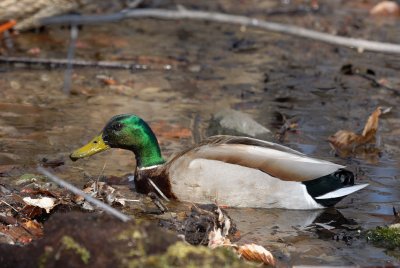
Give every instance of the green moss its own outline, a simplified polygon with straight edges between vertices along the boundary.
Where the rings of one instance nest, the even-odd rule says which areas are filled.
[[[126,263],[128,259],[129,260],[141,260],[146,254],[145,246],[144,245],[144,240],[148,237],[144,230],[142,230],[136,226],[132,226],[117,235],[117,240],[123,241],[129,245],[126,249],[126,251],[120,252],[122,251],[115,252],[116,256],[122,261]]]
[[[39,257],[38,262],[38,266],[39,268],[43,268],[46,267],[47,262],[52,255],[54,251],[53,247],[47,246],[44,249],[44,253]]]
[[[389,250],[400,249],[400,226],[398,225],[392,225],[394,226],[384,227],[377,227],[376,229],[368,231],[367,234],[367,238],[375,245],[381,247],[383,247]]]
[[[90,252],[85,248],[75,241],[72,237],[66,235],[62,237],[61,242],[65,249],[74,251],[74,252],[80,256],[82,261],[84,264],[88,264],[90,257]]]
[[[180,267],[186,267],[193,268],[202,267],[206,268],[221,267],[254,267],[253,265],[243,262],[231,251],[229,249],[221,248],[213,250],[203,246],[193,246],[183,242],[177,242],[171,245],[164,254],[149,255],[149,256],[144,255],[139,258],[130,259],[126,264],[126,266],[131,268],[142,267],[167,268]]]
[[[244,263],[238,259],[237,255],[230,250],[225,248],[220,248],[212,250],[206,247],[202,246],[193,246],[183,242],[177,242],[169,247],[165,254],[159,256],[159,263],[168,265],[164,267],[233,267],[243,267]]]
[[[18,180],[17,179],[14,183],[17,185],[25,184],[37,181],[39,181],[43,180],[44,177],[40,175],[28,173],[21,175]]]
[[[220,248],[213,250],[203,246],[193,246],[183,242],[174,242],[167,240],[163,241],[156,238],[161,238],[170,235],[155,229],[151,232],[142,227],[133,226],[128,228],[116,236],[117,240],[125,242],[128,246],[121,250],[114,250],[114,254],[121,263],[123,267],[128,267],[132,268],[141,267],[167,268],[178,267],[204,267],[208,268],[217,267],[245,267],[249,266],[254,267],[247,263],[240,260],[236,254],[229,249],[225,248]],[[161,250],[160,244],[169,243],[170,245]]]

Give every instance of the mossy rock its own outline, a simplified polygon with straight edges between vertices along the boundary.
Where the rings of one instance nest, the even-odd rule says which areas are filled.
[[[146,220],[140,220],[124,223],[104,215],[72,212],[73,213],[55,213],[45,224],[44,237],[27,246],[22,247],[11,245],[0,244],[0,261],[2,268],[11,267],[122,267],[243,267],[252,265],[241,260],[229,249],[220,249],[212,250],[203,246],[193,246],[179,240],[176,233],[169,232]]]
[[[386,254],[395,258],[400,259],[400,224],[395,224],[390,226],[384,227],[377,227],[373,230],[369,230],[366,235],[368,240],[372,242],[375,246],[382,247],[386,249]]]
[[[385,248],[389,250],[391,250],[400,249],[400,224],[390,226],[386,227],[377,227],[373,230],[368,231],[367,234],[367,239],[369,239],[374,245]]]
[[[239,260],[238,256],[228,249],[222,248],[212,250],[204,246],[194,246],[182,241],[177,241],[172,244],[164,240],[172,234],[158,228],[148,229],[141,226],[133,226],[125,230],[116,236],[116,239],[125,244],[131,245],[123,250],[114,250],[114,253],[122,263],[124,267],[158,267],[162,268],[173,267],[245,267],[251,265]],[[159,232],[165,232],[164,235]],[[177,237],[173,234],[174,239]]]

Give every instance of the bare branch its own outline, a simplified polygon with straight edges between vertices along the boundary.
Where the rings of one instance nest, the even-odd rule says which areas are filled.
[[[89,195],[85,193],[71,184],[63,180],[51,173],[49,171],[42,167],[38,167],[37,170],[41,173],[60,186],[65,188],[77,195],[83,196],[85,200],[89,202],[111,215],[114,216],[124,222],[126,222],[130,220],[132,220],[132,218],[124,214],[108,205]]]
[[[52,67],[66,67],[70,63],[75,67],[96,67],[114,69],[140,70],[158,69],[157,68],[144,64],[132,63],[128,63],[113,61],[92,61],[72,59],[73,60],[63,59],[56,59],[52,58],[48,59],[39,58],[21,57],[12,57],[0,56],[0,62],[7,63],[19,63],[33,65],[33,64],[40,65],[44,65]],[[173,66],[169,64],[162,65],[162,69],[167,71],[173,69]]]
[[[104,22],[110,22],[130,18],[140,18],[151,17],[161,19],[184,19],[205,20],[224,23],[236,24],[255,27],[274,32],[293,35],[298,37],[307,38],[335,45],[350,47],[362,51],[366,50],[370,51],[390,53],[400,53],[400,45],[366,40],[362,39],[342,37],[294,26],[279,23],[269,22],[263,20],[237,15],[232,15],[214,12],[198,11],[192,11],[182,8],[178,10],[152,9],[135,9],[113,14],[84,16],[70,15],[47,18],[41,21],[43,25],[57,24],[94,24]]]

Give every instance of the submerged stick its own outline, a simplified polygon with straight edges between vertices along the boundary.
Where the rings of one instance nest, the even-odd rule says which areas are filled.
[[[299,37],[311,39],[331,44],[355,48],[361,51],[365,50],[378,52],[395,53],[400,53],[400,45],[389,43],[371,41],[363,39],[342,37],[307,29],[300,27],[280,23],[268,22],[264,20],[238,15],[225,14],[216,12],[196,11],[192,11],[182,8],[178,10],[152,9],[141,9],[127,10],[123,12],[103,15],[86,15],[82,16],[76,15],[69,15],[46,18],[41,21],[43,25],[60,24],[94,24],[104,22],[112,22],[130,18],[142,18],[149,17],[161,19],[185,19],[204,20],[225,23],[236,24],[260,28],[265,30],[279,33],[288,34]]]
[[[68,66],[69,63],[76,67],[97,67],[115,69],[138,70],[143,70],[152,69],[147,65],[143,64],[118,62],[116,61],[94,61],[80,60],[74,59],[69,61],[68,59],[58,59],[50,58],[50,59],[23,57],[12,57],[0,56],[0,62],[7,63],[37,64],[40,65],[48,65],[51,67]],[[163,65],[163,69],[167,70],[171,70],[171,65]]]
[[[124,222],[126,222],[132,220],[132,218],[113,208],[112,207],[85,193],[71,184],[63,180],[51,173],[49,171],[42,167],[38,167],[37,170],[41,173],[60,186],[65,188],[67,189],[73,193],[81,196],[87,201],[96,206],[107,213],[113,216],[114,216]]]
[[[67,68],[64,75],[64,84],[63,89],[64,93],[68,95],[69,94],[71,90],[72,78],[73,66],[72,61],[74,57],[75,51],[76,43],[78,36],[79,31],[77,25],[73,25],[71,26],[70,35],[70,43],[68,48],[67,57]]]

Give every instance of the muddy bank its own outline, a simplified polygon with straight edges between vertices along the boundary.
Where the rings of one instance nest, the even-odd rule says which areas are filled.
[[[194,266],[209,267],[213,266],[220,267],[241,267],[252,266],[238,259],[237,255],[227,249],[212,250],[205,247],[196,247],[179,240],[174,233],[162,230],[158,226],[147,221],[139,221],[135,223],[123,223],[105,215],[82,213],[56,213],[46,222],[44,231],[45,237],[25,247],[12,246],[3,244],[0,245],[2,267],[80,267],[88,265],[99,267],[108,267],[112,266],[125,267],[183,267]]]

